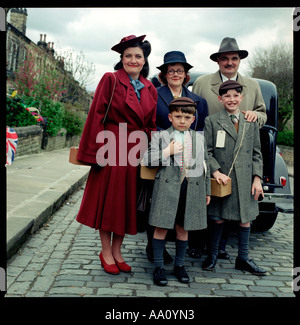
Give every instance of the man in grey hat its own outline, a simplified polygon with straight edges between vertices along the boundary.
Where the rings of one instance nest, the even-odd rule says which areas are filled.
[[[240,50],[235,39],[227,37],[222,40],[222,41],[218,52],[214,53],[209,57],[219,65],[219,70],[212,74],[201,76],[194,83],[192,92],[206,99],[208,106],[208,111],[209,115],[216,113],[223,109],[222,105],[218,99],[218,91],[221,84],[229,79],[237,81],[243,85],[243,101],[240,107],[241,111],[245,114],[245,118],[249,121],[255,122],[257,120],[260,127],[261,127],[267,122],[266,108],[259,85],[255,79],[243,77],[238,71],[241,60],[248,56],[248,52],[245,50]]]
[[[248,51],[239,49],[238,45],[235,38],[226,37],[222,41],[218,52],[214,53],[210,56],[210,59],[219,65],[219,70],[212,74],[201,76],[196,80],[193,86],[192,92],[206,99],[208,107],[208,114],[211,115],[216,113],[224,109],[223,105],[218,98],[220,85],[227,80],[231,80],[238,81],[243,87],[242,96],[243,94],[243,100],[240,105],[241,112],[245,114],[245,119],[250,122],[254,122],[258,121],[259,127],[262,127],[267,121],[266,107],[262,95],[260,87],[257,81],[251,78],[243,77],[238,71],[241,60],[248,56]],[[189,255],[192,257],[200,257],[203,247],[206,235],[206,229],[201,234],[197,231],[189,235]],[[219,258],[227,259],[229,256],[225,250],[227,239],[227,232],[225,227],[223,234],[220,247]]]

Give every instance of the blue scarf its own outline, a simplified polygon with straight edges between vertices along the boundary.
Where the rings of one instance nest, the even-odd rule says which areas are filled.
[[[130,81],[130,82],[133,86],[138,99],[140,102],[140,91],[143,87],[144,89],[144,84],[138,80],[131,79],[133,78],[129,75]]]

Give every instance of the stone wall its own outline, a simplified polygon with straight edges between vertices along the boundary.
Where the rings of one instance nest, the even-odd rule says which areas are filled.
[[[42,139],[43,131],[41,127],[37,125],[32,125],[34,126],[20,127],[14,128],[14,129],[18,136],[18,141],[16,153],[15,157],[32,154],[39,153],[41,150],[41,143]]]
[[[18,157],[31,154],[40,153],[42,150],[50,151],[67,147],[78,146],[80,141],[81,135],[69,135],[65,129],[60,130],[57,136],[52,137],[45,135],[45,138],[43,142],[43,130],[39,125],[30,126],[14,128],[18,136],[18,143],[15,157]],[[43,149],[42,148],[42,141],[43,143]]]
[[[49,151],[59,149],[66,147],[77,146],[79,145],[80,137],[82,136],[78,135],[79,136],[74,135],[72,136],[68,134],[67,133],[66,129],[61,129],[55,137],[51,136],[52,137],[48,136],[46,140],[47,144],[44,149],[45,150]]]
[[[280,151],[281,149],[282,156],[287,165],[294,166],[294,147],[285,146],[283,145],[279,145]]]

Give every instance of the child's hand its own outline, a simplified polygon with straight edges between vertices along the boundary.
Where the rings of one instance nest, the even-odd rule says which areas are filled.
[[[175,155],[182,152],[183,151],[183,147],[179,142],[175,142],[175,140],[173,140],[163,151],[163,153],[165,157],[166,158],[172,155]]]
[[[228,181],[229,179],[230,181],[230,177],[229,177],[226,175],[222,173],[218,170],[217,170],[212,174],[213,176],[216,180],[219,185],[221,182],[222,181],[224,185],[227,185]]]
[[[253,196],[254,194],[254,200],[258,200],[258,199],[261,193],[262,197],[264,197],[264,195],[260,179],[258,176],[255,176],[253,182],[251,192]]]
[[[206,196],[206,205],[209,205],[210,203],[211,197],[210,196]]]

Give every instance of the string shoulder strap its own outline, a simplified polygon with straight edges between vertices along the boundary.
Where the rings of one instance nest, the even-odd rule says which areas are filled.
[[[112,92],[110,99],[105,115],[103,119],[103,124],[104,124],[109,110],[110,108],[114,93],[116,84],[116,77],[114,73],[112,73],[114,77],[114,84]]]
[[[242,138],[237,152],[235,156],[229,172],[228,176],[229,178],[232,171],[234,165],[240,150],[244,139],[245,131],[246,124],[245,122],[243,129]]]

